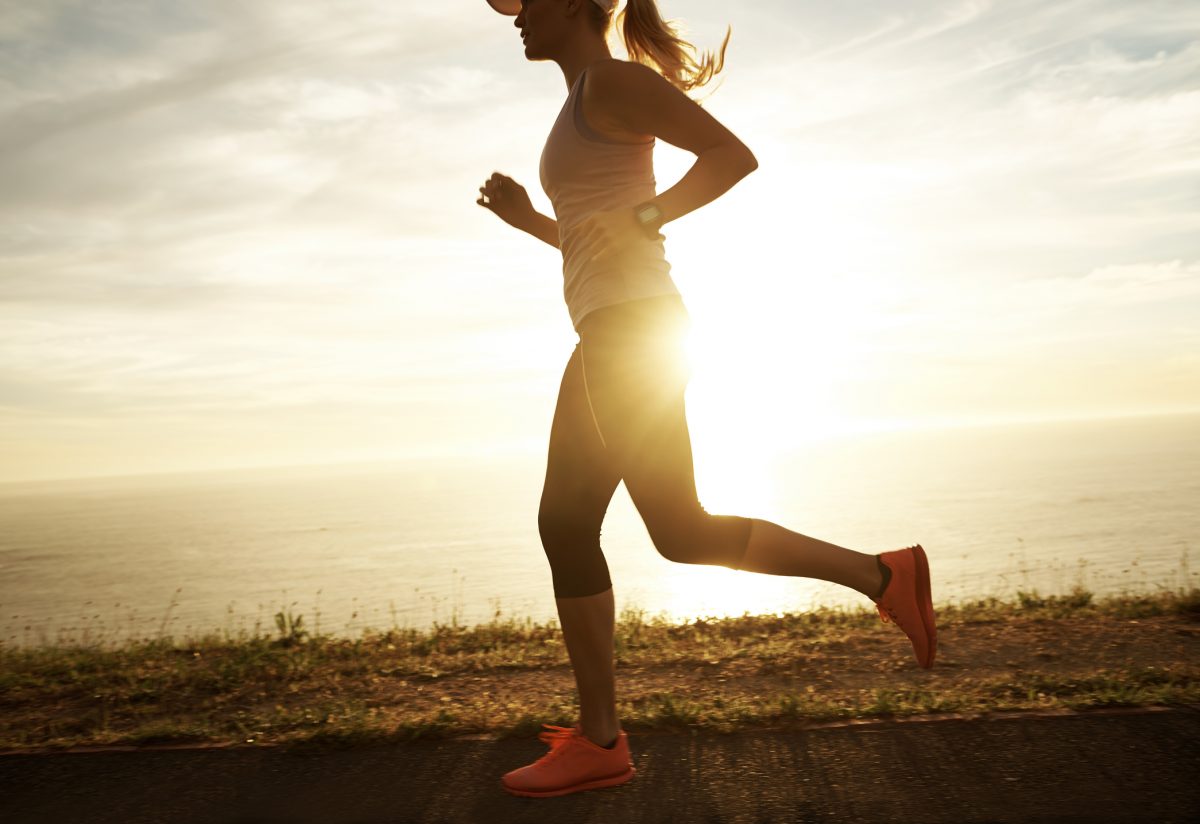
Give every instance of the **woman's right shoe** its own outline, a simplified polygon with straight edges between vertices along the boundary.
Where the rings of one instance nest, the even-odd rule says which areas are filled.
[[[932,604],[928,562],[923,548],[918,544],[912,547],[880,554],[880,559],[891,571],[891,578],[886,590],[875,602],[883,622],[891,621],[903,630],[910,639],[918,664],[926,669],[932,667],[936,654],[937,641],[936,624]]]
[[[584,736],[578,724],[572,728],[543,724],[550,730],[539,733],[539,738],[550,745],[551,750],[533,763],[506,773],[501,780],[503,788],[514,795],[533,797],[553,797],[584,790],[616,786],[630,780],[635,772],[629,751],[626,733],[621,730],[612,749],[600,746]]]

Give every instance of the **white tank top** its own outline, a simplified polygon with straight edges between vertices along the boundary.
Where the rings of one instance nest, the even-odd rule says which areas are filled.
[[[554,208],[563,258],[564,296],[573,326],[578,329],[583,318],[594,309],[630,300],[679,293],[672,279],[662,240],[651,240],[641,234],[632,245],[597,262],[589,261],[573,228],[591,212],[634,207],[656,196],[652,159],[654,140],[633,144],[610,141],[592,130],[584,119],[581,104],[586,68],[577,78],[549,134],[540,159],[540,181]]]

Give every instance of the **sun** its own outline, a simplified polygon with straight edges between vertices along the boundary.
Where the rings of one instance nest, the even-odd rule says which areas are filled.
[[[844,337],[855,324],[838,316],[839,301],[830,301],[822,307],[796,301],[766,301],[753,304],[762,308],[751,314],[730,312],[692,298],[693,324],[684,347],[691,373],[687,394],[687,415],[692,438],[698,492],[709,511],[770,513],[777,509],[775,465],[781,455],[797,447],[831,438],[847,429],[839,403],[839,387],[862,354]]]

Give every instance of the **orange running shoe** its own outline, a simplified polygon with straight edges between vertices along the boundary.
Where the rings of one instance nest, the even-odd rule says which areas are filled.
[[[626,733],[621,730],[612,749],[604,748],[584,736],[579,724],[572,728],[544,724],[550,731],[539,732],[539,738],[550,745],[551,750],[533,763],[506,773],[501,780],[503,788],[514,795],[533,797],[552,797],[579,791],[620,785],[632,778],[635,772],[629,751]]]
[[[875,603],[883,621],[894,623],[904,631],[911,641],[917,661],[924,668],[932,667],[936,654],[937,638],[935,618],[931,598],[930,578],[927,558],[920,544],[908,548],[884,553],[879,556],[892,572],[887,589]]]

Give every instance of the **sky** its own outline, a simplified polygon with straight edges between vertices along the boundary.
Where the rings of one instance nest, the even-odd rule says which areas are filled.
[[[576,340],[563,300],[560,252],[508,226],[476,203],[479,186],[496,170],[524,184],[539,212],[553,214],[536,174],[542,144],[568,90],[555,63],[526,61],[516,28],[480,0],[403,3],[297,0],[287,3],[0,0],[0,481],[467,455],[543,454],[561,372]],[[663,229],[673,276],[693,317],[688,412],[696,451],[775,450],[864,430],[1200,410],[1200,4],[1157,0],[864,2],[660,0],[659,6],[701,50],[716,48],[731,25],[725,70],[704,106],[754,151],[760,168],[723,196]],[[654,155],[659,192],[680,179],[695,157],[660,140]]]

